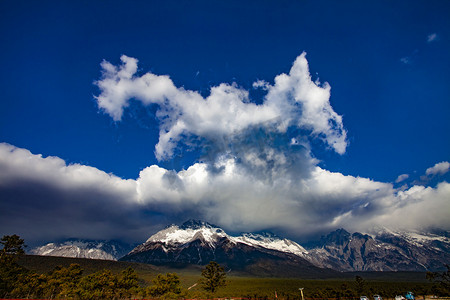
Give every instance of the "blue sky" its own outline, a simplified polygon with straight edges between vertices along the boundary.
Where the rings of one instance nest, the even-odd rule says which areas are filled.
[[[47,239],[74,236],[97,238],[101,236],[139,240],[169,222],[181,223],[188,217],[202,218],[233,231],[268,229],[299,239],[338,227],[370,229],[377,214],[391,221],[402,208],[418,211],[401,202],[423,203],[425,209],[441,211],[434,222],[425,222],[418,227],[440,227],[449,230],[449,208],[448,165],[450,149],[450,88],[448,83],[450,76],[450,4],[445,1],[227,1],[64,1],[1,1],[0,6],[0,53],[3,62],[0,77],[0,141],[3,145],[0,199],[4,214],[18,218],[12,225],[0,224],[5,234],[18,232],[28,238]],[[214,87],[226,84],[237,98],[238,114],[250,112],[251,102],[263,107],[271,89],[273,104],[285,94],[275,92],[275,77],[284,73],[296,77],[290,71],[298,56],[308,65],[302,74],[311,75],[312,92],[326,90],[326,82],[331,87],[329,97],[325,97],[326,118],[335,122],[341,118],[341,129],[319,127],[320,116],[306,115],[305,102],[289,102],[296,111],[281,109],[279,105],[267,105],[267,113],[289,121],[287,128],[280,129],[282,121],[257,121],[257,112],[244,123],[227,114],[227,99],[218,97],[218,109],[224,112],[215,130],[192,120],[169,148],[170,154],[159,160],[155,146],[161,141],[160,130],[174,129],[172,122],[185,121],[192,108],[180,99],[185,91],[192,91],[206,100]],[[146,99],[148,91],[127,85],[126,108],[114,103],[114,111],[124,108],[119,120],[99,102],[101,95],[108,101],[117,96],[105,92],[117,93],[118,82],[100,87],[107,77],[103,62],[108,62],[118,70],[124,65],[121,55],[138,60],[132,81],[147,74],[167,75],[178,92],[167,105],[162,99]],[[84,176],[82,188],[73,176],[45,180],[47,172],[71,173],[69,166],[94,167],[94,177]],[[53,235],[43,219],[56,217],[96,230],[69,230],[64,226]],[[310,221],[286,221],[293,206],[318,218],[325,217],[330,220],[325,227]],[[194,185],[183,172],[190,169],[197,179],[201,169],[211,189]],[[247,178],[248,193],[241,192],[242,187],[221,177],[227,170],[236,178]],[[90,212],[92,201],[98,201],[98,207],[109,207],[99,222]],[[213,108],[204,106],[193,119],[209,122]],[[55,172],[42,157],[61,158],[65,162]],[[270,187],[270,197],[261,201],[261,184]],[[27,157],[40,166],[23,171]],[[346,145],[340,151],[330,142],[334,137]],[[282,190],[290,190],[288,194],[279,193],[279,178],[287,180]],[[74,188],[81,193],[75,200],[66,187]],[[313,208],[326,204],[330,208],[326,213]],[[123,214],[124,202],[135,221]],[[313,190],[318,183],[329,184],[329,188]],[[156,188],[140,191],[135,185],[144,185]],[[442,199],[440,203],[430,204],[429,197]],[[164,109],[180,113],[165,113],[164,118],[158,118]],[[260,218],[274,210],[279,212],[272,217]],[[46,215],[46,206],[59,207]],[[256,158],[244,156],[256,149]],[[301,142],[301,146],[292,145],[292,138]],[[253,84],[259,81],[264,87],[254,88]],[[248,92],[248,97],[239,98],[242,91]],[[231,191],[227,199],[220,191]],[[282,165],[280,153],[289,164]],[[218,218],[219,210],[229,214]],[[319,177],[320,170],[331,176]]]

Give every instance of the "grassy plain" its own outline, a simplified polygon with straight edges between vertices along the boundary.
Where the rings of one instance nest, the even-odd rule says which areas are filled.
[[[415,272],[350,272],[342,274],[337,278],[332,278],[317,280],[309,280],[294,278],[268,278],[249,276],[244,274],[230,273],[227,277],[227,286],[220,289],[214,296],[222,298],[229,297],[253,299],[273,299],[276,293],[279,299],[300,299],[299,287],[304,287],[304,295],[306,299],[334,299],[338,298],[345,299],[350,299],[358,296],[355,291],[355,275],[363,278],[365,282],[363,293],[371,299],[373,294],[380,294],[385,299],[392,298],[409,290],[413,291],[418,295],[426,294],[431,288],[431,283],[426,281],[425,273]],[[171,268],[137,263],[84,259],[25,255],[19,262],[22,266],[39,273],[47,273],[59,265],[66,267],[74,263],[79,264],[84,270],[85,275],[104,269],[110,269],[116,274],[130,266],[137,271],[142,285],[147,286],[152,284],[152,279],[158,274],[175,273],[179,275],[186,298],[194,298],[201,299],[210,298],[214,295],[205,294],[200,285],[195,285],[201,277],[201,267],[193,266],[186,268]]]

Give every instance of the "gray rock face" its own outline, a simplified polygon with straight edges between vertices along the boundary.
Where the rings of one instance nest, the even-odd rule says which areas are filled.
[[[342,229],[340,229],[331,233],[324,237],[318,242],[309,247],[306,259],[318,266],[331,268],[343,271],[415,271],[444,270],[445,264],[450,262],[450,239],[444,236],[432,234],[416,233],[402,233],[385,230],[383,230],[372,236],[367,234],[355,233],[351,234]]]

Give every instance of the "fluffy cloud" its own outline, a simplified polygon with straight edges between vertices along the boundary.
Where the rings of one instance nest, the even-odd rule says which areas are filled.
[[[392,228],[409,229],[440,228],[448,230],[450,226],[448,213],[450,210],[450,184],[446,182],[440,182],[436,188],[426,187],[419,185],[413,186],[407,190],[398,192],[393,203],[389,207],[390,212],[379,216],[381,225]]]
[[[106,61],[102,62],[103,76],[97,83],[101,93],[97,98],[98,105],[116,121],[120,120],[124,110],[129,104],[130,99],[137,99],[145,105],[155,104],[159,106],[157,116],[161,123],[158,143],[155,147],[155,152],[158,159],[169,159],[173,154],[173,150],[184,136],[191,136],[203,139],[214,144],[221,143],[249,129],[259,128],[276,133],[286,133],[289,127],[293,127],[310,131],[314,137],[321,139],[337,152],[343,155],[347,146],[346,135],[341,116],[334,112],[330,104],[330,86],[326,83],[322,86],[317,82],[312,82],[305,54],[303,52],[295,61],[289,73],[276,76],[274,86],[262,81],[255,82],[255,87],[263,87],[268,91],[263,104],[258,105],[250,101],[248,91],[241,89],[235,84],[224,83],[212,88],[208,97],[204,98],[197,92],[176,87],[169,77],[147,73],[141,76],[136,75],[137,69],[137,60],[123,55],[121,58],[122,64],[117,67]]]
[[[442,182],[436,188],[415,186],[403,191],[396,190],[390,184],[328,171],[317,166],[306,158],[309,151],[303,150],[299,155],[311,163],[305,172],[296,172],[298,162],[278,157],[282,153],[274,151],[272,158],[279,161],[278,166],[270,165],[268,157],[259,162],[250,155],[249,159],[254,165],[250,167],[239,159],[224,156],[213,164],[207,163],[197,163],[185,170],[176,172],[154,165],[142,170],[137,180],[125,180],[91,167],[76,164],[68,165],[60,158],[35,155],[26,150],[0,143],[0,225],[3,234],[17,233],[32,241],[41,238],[49,239],[73,236],[91,238],[117,238],[138,241],[143,240],[155,230],[171,222],[180,222],[188,218],[201,218],[215,223],[231,231],[259,230],[268,229],[296,238],[324,232],[341,227],[356,231],[368,231],[375,226],[415,229],[430,227],[450,228],[450,222],[448,217],[450,184]],[[264,169],[271,169],[271,176],[257,174]]]
[[[0,143],[0,227],[3,234],[10,234],[17,233],[29,240],[47,239],[57,237],[88,237],[93,238],[112,237],[126,237],[125,231],[132,235],[137,231],[141,230],[128,215],[133,215],[135,209],[136,195],[136,182],[132,180],[125,180],[92,167],[76,164],[68,165],[61,159],[57,157],[43,157],[39,155],[34,155],[27,150],[18,148],[8,144]]]
[[[443,175],[449,171],[450,167],[450,163],[446,161],[445,161],[438,163],[431,167],[426,170],[426,175],[430,176],[439,175]]]

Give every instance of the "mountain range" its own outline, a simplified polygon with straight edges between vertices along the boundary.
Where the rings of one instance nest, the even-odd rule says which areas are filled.
[[[450,260],[450,240],[448,236],[429,233],[407,232],[397,232],[386,229],[381,230],[375,234],[371,235],[356,232],[351,234],[343,229],[339,229],[323,237],[317,243],[311,243],[307,246],[308,252],[307,259],[314,264],[321,267],[326,267],[342,271],[418,271],[445,270],[445,264],[449,264]]]
[[[74,239],[73,238],[60,242],[52,242],[32,249],[28,252],[33,255],[54,256],[84,258],[108,260],[117,260],[125,255],[133,249],[133,246],[122,242],[116,241],[96,240]]]
[[[244,233],[238,236],[229,235],[220,227],[198,220],[189,220],[180,226],[171,225],[149,237],[145,242],[131,250],[130,246],[121,243],[105,241],[91,241],[73,240],[62,243],[50,243],[32,250],[31,254],[109,259],[145,263],[181,267],[189,265],[204,265],[213,260],[223,265],[229,270],[245,272],[261,276],[301,276],[306,273],[310,277],[331,277],[335,272],[352,271],[425,271],[445,270],[445,264],[450,264],[450,243],[449,232],[429,233],[407,232],[398,232],[386,229],[380,229],[375,234],[350,233],[343,229],[334,231],[316,241],[307,243],[302,246],[294,241],[268,233]]]

